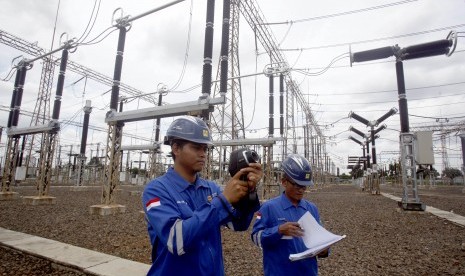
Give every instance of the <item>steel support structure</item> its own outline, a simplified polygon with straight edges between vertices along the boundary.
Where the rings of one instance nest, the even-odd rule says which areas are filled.
[[[105,205],[110,205],[115,204],[116,200],[115,191],[119,182],[119,168],[121,156],[122,134],[124,123],[116,121],[114,122],[108,122],[108,129],[106,145],[106,151],[105,158],[103,187],[101,203]],[[110,106],[110,110],[114,112],[117,110],[119,97],[123,58],[126,35],[127,31],[130,26],[131,25],[123,21],[118,26],[119,32],[117,49],[115,61],[114,73]]]
[[[50,118],[50,99],[53,80],[54,69],[60,60],[52,55],[42,57],[43,66],[38,95],[36,105],[31,120],[31,126],[47,122]],[[47,51],[36,44],[38,43],[32,43],[0,29],[0,43],[11,47],[34,57],[38,57],[44,55]],[[68,59],[67,70],[73,72],[102,84],[112,86],[113,84],[113,79],[105,75],[70,60]],[[141,99],[151,103],[155,103],[155,99],[149,95],[144,95],[145,93],[137,89],[123,83],[119,83],[119,88],[121,92],[135,96],[140,96]],[[28,152],[26,166],[28,166],[31,157],[37,147],[35,141],[37,134],[33,134],[27,141],[26,152]],[[15,155],[18,151],[17,142],[6,143],[17,147],[11,149],[7,147],[6,151],[11,155]],[[42,147],[48,143],[44,140],[40,142],[40,153],[47,149]],[[15,166],[4,166],[14,171]],[[7,172],[10,174],[7,178],[11,179],[11,172]],[[13,161],[8,155],[6,159]],[[42,138],[44,138],[42,133]]]
[[[52,130],[44,133],[40,155],[40,159],[39,176],[37,182],[39,193],[39,197],[49,196],[48,195],[51,182],[53,158],[55,151],[57,138],[59,131],[59,117],[61,104],[61,100],[64,86],[65,74],[67,68],[69,49],[73,47],[72,43],[67,42],[64,47],[60,61],[60,70],[58,78],[56,92],[53,109],[51,125],[54,124],[55,126]]]
[[[88,129],[90,114],[92,112],[91,101],[87,99],[85,107],[83,108],[84,114],[84,118],[82,132],[80,150],[80,152],[78,156],[78,175],[76,185],[78,186],[82,186],[83,184],[83,178],[86,158],[85,153],[86,152],[87,138]]]
[[[286,90],[286,118],[285,122],[284,143],[282,161],[288,155],[293,153],[297,153],[297,140],[295,128],[296,127],[294,113],[295,115],[295,96],[294,98],[295,91],[293,91],[294,87],[291,87]]]
[[[260,9],[256,7],[254,1],[239,1],[241,8],[240,10],[245,19],[254,32],[257,38],[269,56],[271,64],[281,64],[282,67],[289,67],[287,62],[282,54],[279,50],[275,39],[271,31],[266,26],[263,15],[261,14]],[[286,110],[286,122],[287,128],[285,132],[287,136],[285,140],[287,140],[288,144],[283,147],[284,155],[291,153],[297,152],[297,145],[296,141],[295,130],[289,130],[290,125],[292,125],[294,110],[293,108],[289,108],[289,100],[295,98],[297,103],[300,105],[315,134],[323,139],[323,135],[316,122],[309,105],[306,101],[301,92],[299,87],[288,73],[285,77],[285,81],[288,91]],[[289,140],[293,140],[294,143],[289,145]]]
[[[43,63],[37,101],[34,109],[30,123],[30,126],[42,125],[50,120],[50,102],[53,83],[53,79],[55,68],[54,62],[51,57],[47,57],[42,60]],[[42,144],[43,135],[34,134],[28,136],[25,148],[27,151],[25,168],[29,168],[30,163],[32,154],[37,150],[41,151],[48,150],[41,146],[40,148],[34,145],[38,144]],[[39,139],[38,143],[36,141],[36,139]]]
[[[32,43],[20,38],[13,35],[3,30],[0,30],[0,43],[1,43],[21,51],[35,57],[39,56],[47,52],[46,50],[40,47],[35,43]],[[67,70],[88,78],[97,82],[111,87],[113,84],[113,80],[112,78],[87,67],[72,61],[73,60],[68,60]],[[156,102],[153,96],[147,95],[142,91],[123,83],[120,83],[120,92],[134,96],[139,96],[142,100],[155,104]],[[51,55],[43,58],[48,59],[55,61],[54,65],[57,65],[59,59]]]
[[[396,63],[396,72],[398,91],[398,99],[400,118],[401,132],[399,136],[400,142],[401,161],[400,161],[402,174],[403,192],[402,200],[398,202],[399,207],[405,210],[414,210],[423,211],[426,209],[426,205],[420,201],[417,188],[415,153],[414,150],[414,135],[410,131],[405,83],[403,66],[403,62],[401,58],[397,58]]]
[[[26,74],[28,69],[30,69],[30,64],[27,64],[22,61],[17,66],[15,81],[10,108],[9,116],[7,124],[8,131],[12,129],[16,128],[18,123],[23,92]],[[19,144],[20,135],[8,135],[8,139],[6,151],[5,161],[5,165],[3,170],[2,183],[2,192],[11,192],[10,188],[11,184],[15,181],[14,177],[15,177],[16,168],[19,154],[18,148]]]
[[[3,169],[2,184],[2,188],[1,192],[6,193],[11,191],[11,184],[15,181],[14,176],[18,154],[18,149],[19,141],[20,137],[8,137],[6,152],[5,157],[5,161]]]
[[[58,132],[52,132],[50,133],[45,133],[44,138],[42,142],[42,148],[47,150],[42,150],[40,154],[40,159],[39,176],[37,180],[37,184],[39,193],[39,197],[44,196],[49,196],[49,190],[51,182],[52,170],[52,166],[53,156],[55,151]]]
[[[272,193],[272,187],[277,185],[273,185],[274,181],[273,180],[273,163],[272,165],[273,159],[272,160],[273,152],[273,146],[269,145],[263,147],[263,155],[264,169],[263,182],[262,199],[269,199],[277,195]]]

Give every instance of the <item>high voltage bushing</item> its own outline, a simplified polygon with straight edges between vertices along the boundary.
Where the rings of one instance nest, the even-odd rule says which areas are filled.
[[[394,55],[400,48],[396,45],[397,46],[390,46],[379,48],[363,51],[352,53],[350,57],[351,67],[353,62],[361,62],[370,61],[376,59],[381,59],[390,57]]]
[[[352,131],[361,136],[364,138],[366,138],[366,135],[361,131],[351,126],[349,127],[349,131]]]

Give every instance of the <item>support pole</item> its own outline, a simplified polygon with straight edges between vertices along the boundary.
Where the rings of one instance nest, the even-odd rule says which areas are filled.
[[[462,171],[463,175],[462,176],[464,188],[463,188],[462,192],[465,193],[465,132],[463,131],[460,135],[461,142],[462,160],[463,160],[462,167]]]
[[[3,169],[2,186],[0,196],[0,200],[10,200],[18,198],[18,194],[11,190],[11,183],[15,182],[14,176],[16,171],[16,167],[18,154],[18,150],[20,135],[16,136],[8,136],[7,146],[5,156],[5,164]],[[27,70],[29,65],[21,61],[17,68],[16,74],[9,115],[7,126],[8,129],[12,129],[17,127],[18,120],[21,103],[24,84]]]
[[[90,114],[92,110],[91,104],[91,100],[87,100],[86,103],[85,107],[83,108],[84,114],[84,118],[82,132],[80,151],[79,158],[78,157],[79,163],[79,168],[77,182],[77,186],[82,186],[83,181],[82,181],[84,170],[86,158],[85,154],[86,150],[87,139],[89,122]]]
[[[119,206],[115,205],[116,201],[115,191],[119,183],[119,164],[121,151],[120,151],[122,139],[122,133],[124,124],[119,122],[110,122],[108,125],[107,145],[106,150],[104,170],[104,175],[102,196],[101,203],[106,206],[111,205]],[[119,92],[122,70],[124,49],[128,23],[122,22],[118,27],[119,33],[115,63],[112,90],[110,105],[110,112],[116,112],[118,107]],[[100,209],[98,205],[96,209],[91,207],[91,214],[94,211],[101,214],[104,209]],[[123,205],[118,211],[125,212],[125,207]]]
[[[23,200],[28,204],[32,205],[55,204],[55,197],[48,196],[51,182],[53,157],[55,150],[57,137],[60,127],[58,122],[60,113],[61,101],[64,85],[65,76],[68,60],[69,49],[73,46],[68,41],[63,48],[60,63],[60,67],[54,104],[53,108],[52,119],[49,123],[53,127],[52,130],[44,133],[40,156],[39,176],[37,180],[38,196],[24,197]]]
[[[207,0],[207,7],[206,22],[205,33],[204,56],[203,72],[202,77],[202,97],[206,98],[210,97],[211,93],[212,71],[212,59],[213,45],[214,23],[214,18],[215,0]],[[210,112],[209,110],[202,111],[202,112],[202,118],[206,121],[208,126]]]
[[[398,90],[398,98],[401,129],[400,137],[401,166],[403,189],[403,193],[402,200],[397,203],[404,210],[424,211],[426,209],[426,205],[420,202],[417,188],[416,173],[416,166],[414,148],[414,135],[409,132],[409,124],[407,100],[406,95],[403,65],[402,60],[398,58],[396,62],[396,71]]]
[[[284,75],[282,74],[281,73],[279,77],[280,93],[280,135],[282,138],[284,131]],[[305,157],[308,158],[308,156]]]
[[[274,77],[272,72],[269,76],[269,130],[268,137],[271,137],[271,139],[274,135]]]

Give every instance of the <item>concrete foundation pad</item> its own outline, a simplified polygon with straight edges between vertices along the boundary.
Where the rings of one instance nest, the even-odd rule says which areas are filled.
[[[419,202],[405,202],[401,200],[397,202],[399,207],[407,211],[425,211],[426,207],[427,206],[423,203]]]
[[[0,192],[0,201],[6,201],[19,199],[19,194],[15,192]]]
[[[403,207],[398,207],[397,206],[396,211],[400,213],[411,214],[425,214],[427,213],[422,211],[416,210],[408,210],[401,208]]]
[[[52,205],[56,204],[56,197],[48,196],[27,196],[23,197],[23,203],[30,205]]]
[[[119,213],[124,213],[126,210],[126,206],[122,205],[114,204],[109,205],[102,204],[98,205],[94,205],[90,206],[90,214],[97,214],[102,216],[118,214]]]

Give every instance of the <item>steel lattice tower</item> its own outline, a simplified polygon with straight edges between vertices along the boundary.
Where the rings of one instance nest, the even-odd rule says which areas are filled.
[[[294,129],[295,120],[294,115],[294,103],[297,103],[302,109],[306,117],[306,120],[309,124],[309,128],[308,133],[312,133],[321,139],[324,137],[322,132],[318,126],[313,115],[309,105],[306,101],[301,92],[299,87],[292,78],[290,74],[285,75],[285,80],[287,87],[286,121],[285,142],[287,139],[287,144],[283,148],[286,152],[282,153],[285,155],[297,151],[296,135]],[[288,67],[287,61],[279,50],[276,42],[271,30],[268,29],[263,16],[260,10],[256,5],[254,1],[237,1],[241,7],[240,11],[249,25],[254,31],[257,38],[269,56],[271,64],[278,64],[284,68]],[[317,159],[316,164],[320,163]],[[319,154],[316,158],[320,158]]]
[[[37,101],[31,119],[30,126],[34,126],[44,124],[50,120],[50,101],[52,89],[55,66],[51,57],[45,57],[42,62],[43,63]],[[30,135],[27,140],[26,148],[28,152],[26,158],[26,167],[29,167],[29,164],[33,151],[40,150],[42,153],[41,149],[45,147],[42,143],[43,139],[43,135]],[[39,138],[39,141],[36,141],[36,138]],[[40,148],[36,146],[40,144]]]

